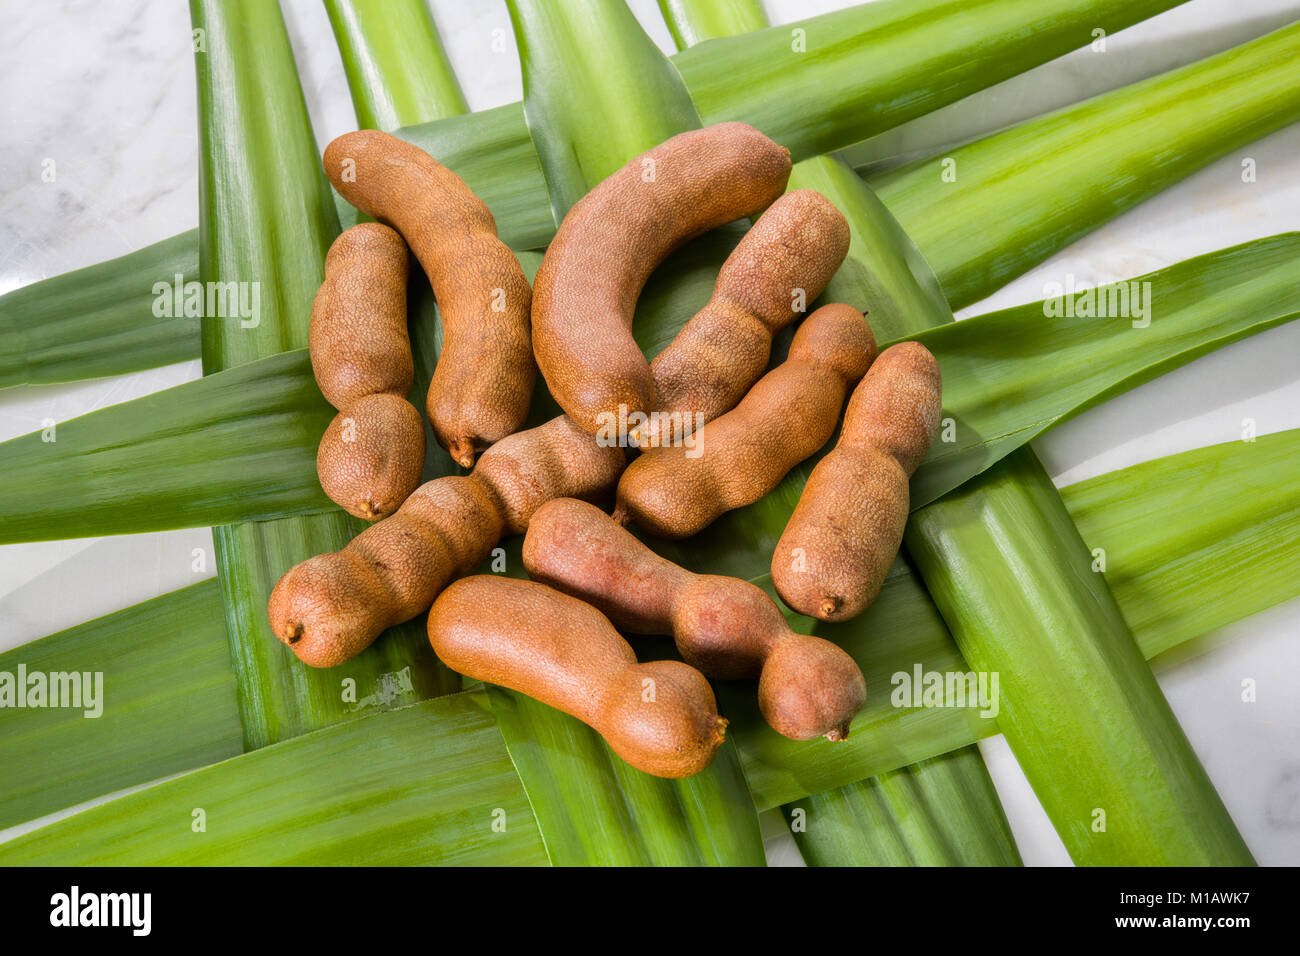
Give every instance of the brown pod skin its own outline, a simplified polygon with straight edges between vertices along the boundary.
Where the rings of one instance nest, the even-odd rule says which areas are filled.
[[[795,611],[827,621],[846,621],[862,612],[875,598],[899,550],[909,510],[909,479],[926,454],[938,428],[941,414],[941,375],[933,355],[920,343],[908,342],[885,349],[852,394],[837,447],[816,465],[774,552],[772,564],[773,583],[781,597]]]
[[[626,469],[619,483],[616,519],[624,523],[630,518],[647,531],[662,537],[681,538],[697,533],[727,511],[753,503],[771,491],[793,467],[823,446],[834,431],[846,393],[865,373],[875,356],[875,340],[862,312],[845,304],[830,304],[816,310],[796,331],[786,362],[764,375],[734,409],[697,430],[692,440],[694,451],[682,445],[649,450]]]
[[[635,305],[650,274],[672,252],[690,239],[735,220],[756,214],[779,198],[791,171],[789,151],[746,124],[729,122],[679,134],[633,160],[601,182],[569,210],[546,252],[535,281],[533,313],[533,347],[539,367],[554,398],[577,425],[594,434],[602,428],[602,415],[617,415],[621,404],[629,414],[652,412],[656,403],[651,370],[631,333]]]
[[[363,223],[342,232],[330,247],[325,264],[325,279],[314,300],[309,331],[309,349],[315,378],[327,401],[339,410],[362,396],[385,393],[406,397],[413,383],[413,360],[408,336],[406,290],[409,271],[409,252],[400,235],[380,223]]]
[[[419,487],[393,515],[364,530],[340,552],[315,556],[293,567],[280,578],[269,599],[268,615],[274,633],[307,665],[330,668],[357,656],[385,630],[425,612],[445,585],[481,563],[505,534],[522,533],[536,509],[553,497],[601,498],[611,491],[626,460],[620,447],[600,447],[592,437],[561,416],[541,426],[506,437],[484,453],[471,475],[441,477]]]
[[[721,266],[712,298],[651,363],[658,412],[671,418],[653,416],[632,440],[646,447],[676,444],[670,429],[696,428],[733,408],[767,368],[774,335],[802,316],[807,304],[819,297],[846,257],[850,241],[848,222],[830,200],[814,190],[802,189],[787,193],[766,210]],[[800,294],[803,306],[796,312],[796,293]]]
[[[317,459],[318,475],[323,489],[329,497],[354,516],[373,521],[391,515],[420,484],[425,454],[425,436],[421,415],[403,398],[385,392],[364,396],[348,404],[330,423],[319,445]]]
[[[376,222],[355,226],[338,236],[327,254],[324,281],[315,298],[310,322],[309,349],[316,381],[328,401],[340,411],[323,436],[317,456],[318,476],[327,495],[352,515],[371,521],[391,514],[419,484],[425,452],[424,422],[405,398],[412,385],[413,363],[407,328],[406,297],[409,257],[405,243],[396,232]]]
[[[691,776],[708,767],[723,742],[727,722],[719,716],[713,692],[704,676],[688,665],[670,660],[639,664],[631,647],[594,607],[536,582],[480,574],[451,584],[435,602],[428,618],[428,633],[433,650],[449,667],[471,678],[513,689],[573,716],[595,729],[621,758],[635,768],[659,777],[680,778]]]
[[[436,439],[460,465],[470,468],[476,453],[518,430],[526,419],[536,374],[530,339],[531,290],[515,254],[498,238],[493,215],[462,179],[415,146],[387,133],[364,129],[338,137],[324,151],[324,167],[333,185],[348,202],[399,231],[424,268],[438,303],[444,333],[442,350],[429,389],[427,410]]]
[[[759,679],[759,704],[766,720],[777,732],[794,739],[846,739],[852,717],[862,708],[866,694],[865,679],[853,658],[829,641],[792,632],[777,605],[759,587],[737,578],[694,574],[656,554],[597,507],[572,499],[556,499],[541,507],[533,517],[523,547],[523,557],[530,576],[593,605],[623,631],[672,635],[682,658],[712,679]]]

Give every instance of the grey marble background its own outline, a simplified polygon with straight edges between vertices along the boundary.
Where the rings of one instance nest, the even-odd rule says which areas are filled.
[[[194,226],[197,221],[195,94],[187,6],[174,0],[0,0],[0,292],[127,252]],[[1225,629],[1159,669],[1161,685],[1258,860],[1270,864],[1300,864],[1300,601],[1293,601]],[[1239,438],[1242,418],[1254,418],[1261,434],[1300,426],[1300,323],[1238,343],[1088,412],[1034,444],[1059,485],[1164,455]],[[961,316],[1042,298],[1045,284],[1071,274],[1092,284],[1127,278],[1194,255],[1300,227],[1300,127],[1292,127],[1225,158],[1086,238]],[[902,154],[963,139],[1230,47],[1300,17],[1300,0],[1195,0],[1111,38],[1105,54],[1082,50],[883,136],[870,146],[874,155]],[[189,551],[212,546],[207,528],[164,533],[0,547],[0,651],[193,582]],[[432,0],[435,19],[472,108],[482,109],[520,98],[520,78],[505,6],[497,0]],[[160,370],[66,386],[0,391],[0,440],[31,431],[46,417],[60,421],[200,376],[197,360]],[[323,9],[316,0],[288,0],[283,4],[319,144],[355,126],[341,65]],[[1001,737],[982,744],[1027,864],[1069,865],[1066,854]],[[783,23],[848,4],[835,0],[765,0],[772,22]],[[798,863],[798,856],[778,817],[765,820],[772,863]],[[657,43],[669,51],[671,43],[653,0],[634,0],[632,7]],[[1259,702],[1241,704],[1238,687],[1245,676],[1258,680]],[[1242,184],[1239,164],[1248,155],[1258,163],[1258,183]],[[57,162],[56,183],[40,181],[46,158]],[[491,52],[495,32],[506,39],[507,53]]]

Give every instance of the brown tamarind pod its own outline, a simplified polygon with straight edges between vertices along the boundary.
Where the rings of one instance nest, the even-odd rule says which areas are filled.
[[[362,397],[350,403],[332,420],[320,442],[317,458],[318,475],[324,492],[354,516],[373,521],[393,514],[419,484],[422,472],[425,446],[423,421],[418,411],[404,398],[386,392]]]
[[[707,680],[696,669],[676,661],[637,662],[634,651],[603,615],[590,605],[538,583],[480,574],[457,581],[441,593],[428,615],[428,633],[433,650],[448,667],[469,677],[513,689],[573,716],[595,729],[625,762],[647,773],[666,778],[689,777],[708,767],[723,742],[727,722],[718,715],[716,701]]]
[[[906,342],[884,350],[851,396],[837,446],[815,466],[772,557],[772,577],[780,597],[795,611],[827,621],[844,621],[862,612],[875,598],[899,550],[909,510],[909,479],[926,454],[938,428],[941,414],[941,375],[933,355],[920,343]]]
[[[690,239],[732,221],[757,214],[781,196],[791,171],[789,151],[744,123],[727,122],[679,134],[634,159],[601,182],[569,210],[547,250],[535,280],[532,321],[534,354],[552,395],[574,422],[594,435],[624,406],[627,414],[651,412],[656,406],[651,369],[633,338],[631,329],[636,302],[650,274],[669,254]]]
[[[470,468],[476,453],[519,429],[526,419],[536,374],[530,338],[531,289],[516,256],[498,237],[492,214],[461,178],[414,145],[384,132],[362,130],[337,137],[324,151],[324,166],[332,184],[348,202],[399,231],[422,265],[438,303],[443,329],[443,346],[429,388],[427,410],[436,439],[460,465]]]
[[[555,499],[540,508],[532,518],[523,546],[523,559],[530,576],[594,606],[622,630],[637,633],[671,634],[682,657],[712,679],[759,679],[759,705],[766,720],[777,732],[799,741],[824,736],[834,741],[846,738],[851,720],[865,702],[866,682],[855,660],[832,642],[792,631],[778,607],[762,589],[738,578],[694,574],[656,554],[598,507],[573,499]]]
[[[487,449],[469,476],[448,476],[425,483],[409,496],[396,513],[366,529],[341,551],[315,556],[291,568],[280,579],[271,593],[267,612],[274,633],[307,665],[333,667],[359,654],[385,630],[427,610],[441,589],[485,560],[504,534],[521,533],[538,507],[553,497],[600,498],[611,491],[626,460],[622,448],[602,446],[562,415],[541,426],[511,435]]]
[[[763,376],[735,408],[697,430],[689,447],[680,445],[647,451],[628,467],[619,482],[616,520],[632,520],[651,533],[667,538],[682,538],[697,533],[727,511],[753,503],[771,491],[794,466],[817,451],[832,435],[847,393],[865,373],[875,356],[875,340],[862,312],[845,304],[829,304],[818,309],[797,329],[786,361]]]
[[[392,513],[419,484],[425,456],[425,435],[422,419],[405,398],[412,385],[413,363],[407,328],[406,291],[409,258],[406,245],[396,232],[376,222],[350,227],[335,240],[326,256],[325,277],[313,303],[309,335],[309,350],[316,382],[327,400],[340,410],[320,442],[317,459],[318,475],[325,493],[352,515],[371,521]]]
[[[721,266],[711,299],[651,362],[658,411],[632,437],[635,444],[652,447],[677,443],[671,431],[695,429],[734,407],[767,367],[774,336],[804,314],[808,304],[820,296],[842,263],[849,249],[850,233],[847,221],[831,201],[815,190],[803,189],[786,193],[764,212]]]

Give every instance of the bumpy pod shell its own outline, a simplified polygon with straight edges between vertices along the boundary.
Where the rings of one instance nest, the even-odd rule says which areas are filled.
[[[793,610],[828,621],[844,621],[862,612],[875,598],[900,547],[909,508],[909,479],[924,457],[936,433],[941,415],[941,381],[938,366],[930,352],[917,342],[896,345],[884,351],[852,394],[838,445],[815,466],[773,555],[772,577],[779,594]]]
[[[329,497],[354,516],[372,521],[391,514],[419,484],[425,452],[425,434],[420,416],[406,400],[413,378],[413,363],[407,330],[406,300],[409,254],[399,234],[379,223],[366,223],[348,229],[333,242],[325,262],[325,279],[313,302],[309,339],[314,376],[323,394],[340,412],[325,433],[318,450],[317,465],[321,485]]]
[[[848,305],[834,304],[817,309],[797,330],[786,362],[764,375],[734,409],[704,426],[693,436],[693,447],[675,446],[647,451],[625,471],[618,487],[618,519],[632,518],[644,529],[662,537],[683,538],[699,532],[726,511],[751,504],[770,492],[793,467],[823,446],[834,431],[846,394],[867,370],[875,356],[875,340],[862,313]]]
[[[364,396],[348,404],[330,423],[318,447],[317,466],[322,488],[330,498],[354,516],[374,521],[392,514],[420,484],[425,454],[425,434],[421,416],[405,399],[388,393]]]

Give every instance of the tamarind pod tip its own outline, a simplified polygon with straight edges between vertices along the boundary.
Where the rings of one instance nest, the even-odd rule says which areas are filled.
[[[844,741],[848,738],[850,730],[850,723],[847,721],[839,726],[829,731],[824,735],[825,739],[834,742]]]
[[[838,598],[833,597],[823,598],[823,600],[820,605],[818,617],[823,620],[830,620],[840,608],[843,602]]]
[[[631,516],[622,504],[618,504],[610,517],[621,526],[627,527],[631,520]]]

